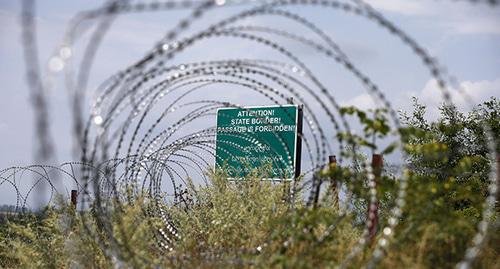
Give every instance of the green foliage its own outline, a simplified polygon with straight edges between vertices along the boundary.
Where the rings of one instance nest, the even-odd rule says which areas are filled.
[[[76,213],[73,208],[61,203],[57,208],[48,208],[41,213],[7,217],[10,221],[0,224],[0,266],[4,268],[103,268],[120,267],[143,268],[159,267],[176,268],[333,268],[345,259],[362,235],[366,218],[369,193],[365,164],[368,158],[363,152],[382,152],[387,156],[402,147],[407,167],[401,174],[392,170],[388,163],[376,181],[380,226],[384,227],[395,204],[402,177],[406,178],[407,191],[402,208],[402,215],[384,259],[380,262],[380,268],[451,268],[462,259],[476,232],[488,186],[488,172],[492,165],[487,155],[485,130],[481,127],[486,123],[497,142],[500,134],[500,101],[494,97],[468,113],[462,113],[452,106],[442,106],[440,120],[431,123],[425,119],[425,107],[415,99],[413,114],[401,114],[404,128],[392,131],[385,110],[363,112],[353,107],[343,108],[340,113],[356,118],[364,129],[361,135],[342,133],[338,137],[349,143],[342,155],[351,163],[331,165],[317,174],[321,179],[328,182],[334,179],[343,186],[350,199],[347,214],[340,214],[330,188],[322,194],[320,206],[306,207],[302,192],[294,193],[294,199],[289,198],[294,182],[279,183],[260,180],[266,177],[266,167],[254,170],[247,178],[237,181],[228,181],[226,172],[221,170],[208,174],[209,184],[197,187],[188,178],[180,200],[175,203],[157,203],[145,194],[124,190],[122,204],[112,200],[104,212],[93,206],[89,211]],[[164,252],[157,245],[158,229],[163,227],[162,221],[147,212],[163,209],[171,218],[180,235],[180,239],[173,242],[173,252]],[[500,262],[500,231],[493,226],[492,237],[485,244],[474,266],[478,268],[496,268]],[[374,246],[369,244],[348,265],[352,268],[363,267],[372,255]],[[397,132],[403,139],[378,148],[378,144]],[[499,211],[497,207],[493,218],[498,218]]]
[[[194,268],[198,267],[209,268],[234,267],[229,261],[237,260],[242,267],[272,268],[312,268],[330,266],[345,257],[353,244],[360,237],[360,230],[354,227],[347,221],[348,217],[339,218],[337,209],[329,204],[317,209],[307,208],[297,192],[297,201],[291,202],[286,200],[291,187],[289,184],[276,183],[260,180],[262,171],[257,171],[246,180],[228,181],[222,171],[211,175],[211,184],[203,187],[193,187],[186,195],[190,196],[191,204],[178,207],[168,207],[169,213],[177,222],[182,237],[175,249],[175,256],[190,258],[169,263],[169,266],[180,268]],[[218,260],[207,259],[214,253],[218,253]],[[338,223],[331,232],[326,232],[332,223]]]
[[[187,209],[179,207],[170,207],[169,209],[173,218],[178,222],[183,239],[180,245],[180,250],[194,250],[200,248],[225,251],[241,248],[248,248],[258,244],[268,235],[262,228],[268,226],[271,218],[280,216],[286,213],[288,205],[283,201],[284,195],[283,186],[275,186],[270,182],[262,182],[256,178],[229,182],[225,177],[213,176],[211,184],[207,186],[194,189],[191,194],[196,202]]]
[[[0,265],[4,268],[72,268],[76,265],[86,268],[108,268],[113,267],[113,259],[136,268],[147,268],[158,262],[159,253],[153,239],[154,228],[159,223],[158,219],[149,217],[144,214],[143,208],[148,206],[148,202],[140,195],[134,202],[126,203],[119,207],[115,204],[111,216],[111,234],[106,234],[102,227],[97,226],[96,219],[92,217],[92,210],[78,215],[71,206],[61,204],[57,209],[52,207],[45,209],[42,213],[22,215],[3,224],[0,235]],[[115,253],[109,253],[112,247],[121,250]],[[115,256],[112,260],[111,255]]]
[[[65,242],[65,236],[58,223],[59,214],[54,208],[47,208],[38,215],[30,214],[23,216],[15,222],[7,222],[2,229],[2,236],[0,239],[0,266],[7,268],[61,268],[68,263],[68,256],[64,246]]]
[[[493,141],[500,141],[500,119],[498,115],[500,107],[500,100],[493,98],[478,106],[468,114],[464,114],[458,111],[456,107],[443,105],[440,109],[442,115],[437,122],[428,122],[422,117],[425,113],[425,107],[419,104],[418,100],[414,99],[415,110],[411,116],[403,114],[403,121],[410,127],[404,131],[406,142],[405,148],[412,173],[416,176],[421,176],[421,180],[432,179],[429,183],[433,186],[430,190],[441,191],[444,204],[452,206],[455,210],[467,212],[478,217],[481,210],[481,203],[487,193],[488,177],[491,166],[486,145],[485,131],[483,126],[487,126],[492,131]]]
[[[489,170],[494,163],[489,159],[484,125],[491,131],[493,141],[499,151],[500,131],[500,100],[493,98],[480,105],[468,113],[461,113],[455,106],[443,105],[440,109],[440,118],[433,123],[426,120],[426,107],[414,100],[414,111],[409,115],[404,112],[401,116],[404,127],[397,131],[402,139],[382,149],[378,149],[375,139],[389,139],[390,129],[383,111],[372,111],[368,114],[353,107],[341,108],[341,114],[356,116],[363,129],[363,135],[342,133],[338,136],[349,142],[349,147],[343,152],[343,156],[352,160],[352,165],[342,167],[338,166],[322,173],[324,178],[333,178],[347,186],[352,195],[351,203],[356,220],[362,221],[366,218],[368,194],[367,175],[361,164],[368,158],[362,152],[380,152],[385,155],[392,153],[401,142],[407,168],[403,175],[393,174],[386,170],[376,180],[377,197],[380,204],[379,215],[382,226],[387,220],[388,210],[392,208],[402,176],[407,178],[407,193],[402,210],[404,214],[396,232],[399,236],[393,250],[396,254],[385,260],[387,267],[396,267],[407,266],[419,268],[428,268],[439,264],[439,267],[452,268],[465,254],[465,249],[470,245],[483,209],[483,203],[487,195]],[[399,252],[402,247],[419,246],[419,254],[406,256]],[[494,218],[498,218],[499,211],[498,206]],[[395,262],[398,266],[389,266]],[[383,123],[373,124],[379,120]],[[493,252],[498,253],[498,247]]]

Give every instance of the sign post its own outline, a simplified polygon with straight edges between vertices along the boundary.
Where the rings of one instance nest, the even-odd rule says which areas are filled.
[[[269,106],[238,108],[231,107],[218,109],[217,114],[216,147],[216,167],[226,169],[230,179],[241,179],[256,169],[260,168],[267,173],[267,180],[292,180],[300,174],[300,156],[301,138],[299,134],[302,130],[302,110],[296,105],[283,105],[281,106]]]

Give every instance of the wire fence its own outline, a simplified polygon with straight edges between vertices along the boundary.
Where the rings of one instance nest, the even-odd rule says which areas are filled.
[[[452,105],[450,87],[455,79],[416,40],[369,5],[360,0],[344,1],[327,0],[239,1],[107,1],[101,7],[81,12],[72,19],[62,40],[46,67],[40,63],[37,41],[36,9],[34,0],[22,0],[23,50],[27,68],[26,76],[35,115],[36,165],[0,170],[0,187],[12,189],[16,194],[16,211],[26,211],[32,198],[50,193],[48,199],[37,199],[52,205],[57,195],[67,196],[82,213],[93,206],[94,216],[113,246],[125,243],[115,240],[107,212],[115,201],[123,202],[132,199],[140,193],[146,193],[159,204],[187,205],[189,184],[188,178],[200,180],[196,184],[207,185],[211,184],[206,172],[214,169],[217,130],[214,119],[219,108],[239,108],[249,111],[244,102],[235,103],[224,100],[226,94],[243,92],[261,98],[266,104],[282,106],[291,102],[303,106],[304,130],[299,134],[303,147],[301,180],[296,180],[286,192],[288,201],[304,200],[308,206],[316,208],[322,203],[322,197],[334,194],[339,200],[348,201],[351,194],[350,186],[320,175],[325,170],[355,165],[365,181],[367,214],[362,234],[347,256],[335,265],[339,268],[349,267],[349,263],[369,248],[371,254],[365,266],[372,269],[389,252],[400,220],[404,214],[410,176],[398,174],[397,187],[384,227],[378,227],[380,180],[382,172],[382,155],[373,155],[373,161],[359,156],[364,154],[359,142],[352,139],[341,139],[337,134],[355,135],[355,127],[331,89],[315,72],[308,62],[309,54],[319,56],[324,67],[338,66],[361,84],[385,112],[392,131],[392,139],[405,160],[405,135],[398,131],[405,127],[382,88],[356,65],[328,33],[308,15],[301,14],[296,7],[310,7],[362,18],[384,30],[387,34],[379,38],[394,38],[410,50],[437,82],[444,102]],[[97,88],[98,97],[93,100],[90,111],[86,110],[85,92],[89,90],[89,76],[104,38],[118,17],[141,12],[174,12],[189,10],[189,14],[182,19],[134,63],[119,70]],[[46,93],[57,73],[63,73],[70,99],[72,132],[78,152],[77,161],[63,163],[59,166],[41,165],[54,162],[57,143],[50,134],[50,120]],[[481,219],[464,257],[457,265],[467,269],[479,254],[482,246],[498,221],[493,221],[498,183],[498,166],[491,165]],[[263,48],[283,60],[265,59],[250,59],[245,56],[221,60],[200,59],[180,64],[174,62],[196,46],[208,46],[213,41]],[[162,220],[163,228],[156,230],[159,249],[171,254],[181,236],[172,217],[159,206],[145,212]],[[186,34],[192,25],[215,10],[235,6],[241,9],[192,34]],[[231,133],[236,139],[268,150],[260,154],[275,155],[274,149],[256,133]],[[497,134],[484,124],[486,157],[492,165],[497,162]],[[232,249],[234,260],[216,252],[201,253],[207,260],[222,259],[225,264],[247,263],[238,257],[255,251],[256,247],[251,249]],[[258,25],[258,18],[268,17],[307,29],[307,35],[301,35],[274,25]],[[350,213],[349,205],[341,202],[339,217],[333,220],[315,244],[320,244]],[[450,176],[467,176],[475,172],[453,173],[428,168],[426,173]],[[89,41],[81,51],[81,62],[74,61],[77,43],[85,36]],[[234,150],[243,151],[240,145],[232,140],[219,142]],[[497,8],[495,0],[471,1],[475,4],[482,4]],[[289,161],[295,156],[283,142],[278,149],[287,152]],[[294,52],[294,45],[307,48],[308,55]],[[403,164],[398,169],[411,171],[415,167]],[[216,87],[228,87],[234,90],[217,92]],[[274,132],[277,141],[284,141],[279,132]],[[464,97],[470,105],[475,105],[464,93]],[[67,189],[69,185],[76,186],[74,191]],[[174,254],[171,259],[182,259]],[[132,189],[132,193],[122,191]]]

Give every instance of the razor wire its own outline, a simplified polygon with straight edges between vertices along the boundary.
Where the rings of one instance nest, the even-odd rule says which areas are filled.
[[[112,200],[124,202],[144,191],[158,206],[145,210],[144,214],[161,217],[164,227],[156,231],[158,247],[168,255],[174,251],[176,241],[182,236],[175,226],[175,220],[160,206],[166,203],[179,204],[183,202],[188,184],[186,178],[201,177],[201,184],[209,184],[205,172],[213,168],[209,160],[221,158],[215,155],[217,129],[209,124],[200,129],[195,127],[213,118],[219,108],[248,109],[245,105],[207,98],[218,87],[223,85],[258,96],[272,105],[281,106],[290,102],[304,106],[304,129],[300,136],[304,147],[305,165],[301,181],[293,185],[290,195],[301,190],[308,194],[303,199],[310,205],[322,180],[316,175],[327,167],[329,153],[350,151],[350,156],[338,155],[340,163],[357,162],[367,182],[369,196],[367,207],[375,206],[377,194],[374,173],[368,160],[359,160],[356,142],[339,140],[333,133],[356,133],[343,114],[334,93],[312,70],[303,58],[288,48],[296,43],[324,57],[325,64],[339,65],[370,94],[378,106],[387,110],[392,124],[396,130],[402,127],[396,112],[380,87],[358,67],[329,35],[305,16],[288,9],[297,6],[320,8],[363,18],[387,31],[389,37],[395,38],[410,49],[437,82],[445,103],[453,104],[448,85],[456,86],[456,82],[419,43],[373,8],[361,0],[345,1],[323,0],[235,1],[217,1],[151,2],[109,1],[99,8],[79,13],[71,22],[63,40],[50,61],[46,75],[34,64],[27,65],[28,82],[37,115],[35,122],[39,148],[36,160],[41,163],[52,159],[55,145],[49,135],[48,104],[44,93],[55,73],[63,71],[72,104],[72,128],[80,161],[64,163],[59,167],[47,165],[8,168],[0,171],[0,186],[10,186],[16,194],[16,208],[24,209],[37,187],[45,182],[50,190],[49,203],[53,203],[54,195],[64,193],[64,181],[73,182],[78,190],[82,211],[92,203],[96,209],[95,219],[112,243],[111,250],[101,245],[107,256],[120,257],[131,248],[124,242],[119,242],[113,238],[107,212]],[[169,31],[135,64],[125,67],[100,85],[89,113],[85,112],[84,94],[88,89],[89,74],[98,49],[116,17],[138,12],[175,12],[175,10],[192,10],[190,14]],[[236,58],[221,60],[203,60],[174,64],[170,63],[194,46],[223,38],[235,45],[250,44],[267,48],[287,60]],[[374,268],[395,239],[395,230],[403,213],[408,184],[404,175],[398,183],[398,191],[386,226],[379,229],[367,267]],[[457,266],[468,268],[477,256],[494,223],[490,223],[497,192],[498,171],[493,166],[490,171],[488,194],[476,234],[463,260]],[[23,4],[23,40],[26,62],[38,62],[33,1],[25,0]],[[249,7],[188,36],[182,36],[190,26],[211,10],[233,5]],[[274,26],[249,25],[244,19],[264,17],[283,19],[306,28],[315,38],[301,36]],[[369,247],[368,233],[371,219],[367,219],[358,242],[336,267],[343,268]],[[224,259],[227,264],[248,262],[237,258],[244,253],[253,253],[270,242],[264,242],[253,249],[232,250],[233,260],[215,251],[201,254],[208,260]],[[231,136],[261,148],[269,148],[266,154],[273,155],[277,152],[257,135],[232,133]],[[80,63],[73,63],[76,45],[86,32],[92,32]],[[488,137],[489,160],[495,163],[497,142],[488,126],[482,126]],[[343,208],[340,215],[328,228],[316,243],[320,244],[348,214],[348,208]],[[293,157],[280,134],[275,132],[275,136],[290,161]],[[31,186],[24,195],[18,186],[29,177],[34,178]],[[239,151],[246,150],[230,141],[219,141]],[[272,164],[284,170],[289,163],[284,160]],[[127,188],[133,188],[133,195],[122,193]],[[471,1],[496,5],[497,1]],[[461,91],[470,106],[474,103]],[[401,134],[396,132],[397,139],[402,140]],[[397,145],[404,153],[402,142]],[[165,195],[173,200],[163,199]]]

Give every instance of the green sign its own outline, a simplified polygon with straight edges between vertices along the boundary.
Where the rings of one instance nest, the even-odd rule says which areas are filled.
[[[277,180],[292,180],[296,173],[297,149],[299,110],[296,105],[284,105],[282,106],[250,107],[244,108],[220,108],[217,112],[216,149],[216,167],[226,169],[230,178],[235,179],[242,178],[257,168],[262,167],[268,174],[266,179]]]

